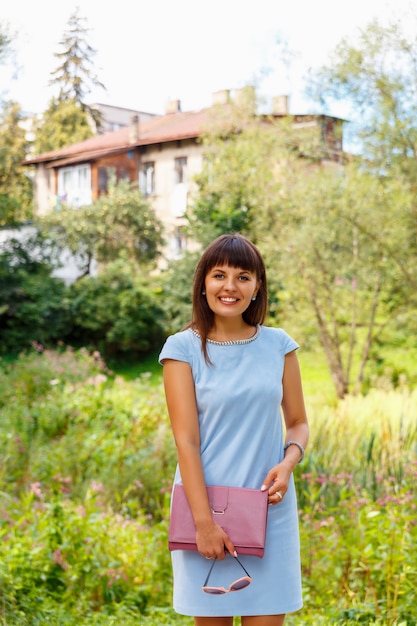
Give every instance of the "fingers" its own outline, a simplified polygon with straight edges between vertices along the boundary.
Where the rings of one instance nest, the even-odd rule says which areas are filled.
[[[229,538],[226,543],[225,541],[225,547],[228,552],[234,557],[238,556],[234,545]]]
[[[199,548],[199,552],[208,559],[214,559],[223,560],[226,556],[228,552],[233,556],[237,556],[236,548],[230,538],[221,527],[217,527],[218,532],[215,537],[212,537],[209,541],[205,540],[205,543],[196,541]]]
[[[221,560],[225,559],[228,552],[234,557],[238,556],[234,546],[232,542],[228,539],[224,544],[222,549],[218,550],[213,550],[206,553],[202,553],[206,559],[216,559]]]
[[[277,472],[275,468],[274,468],[270,470],[266,476],[264,481],[261,487],[261,491],[266,491],[269,487],[277,478]]]
[[[272,505],[279,504],[283,499],[287,491],[289,478],[279,465],[277,465],[270,469],[265,478],[264,482],[261,487],[261,491],[268,491],[268,503]]]
[[[268,503],[274,505],[281,503],[285,496],[287,489],[286,485],[283,488],[282,483],[275,482],[271,487],[269,491]]]

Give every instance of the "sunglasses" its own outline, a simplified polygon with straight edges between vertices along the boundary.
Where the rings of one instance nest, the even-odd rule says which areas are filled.
[[[206,579],[201,589],[206,593],[214,595],[220,595],[235,591],[238,591],[245,588],[251,584],[252,579],[247,571],[243,565],[237,557],[233,557],[235,561],[237,561],[246,574],[247,575],[236,580],[230,584],[228,590],[223,587],[207,586],[209,579],[217,559],[214,559],[212,564],[210,568]]]

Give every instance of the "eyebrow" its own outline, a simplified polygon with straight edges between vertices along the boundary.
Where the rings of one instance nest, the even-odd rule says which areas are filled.
[[[221,267],[219,266],[215,266],[209,271],[212,272],[224,272],[226,267],[232,269],[240,270],[239,273],[242,274],[246,274],[256,273],[252,270],[246,269],[235,267],[237,268],[235,268],[231,266],[225,266]]]

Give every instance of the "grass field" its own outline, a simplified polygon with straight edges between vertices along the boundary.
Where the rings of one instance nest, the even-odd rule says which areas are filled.
[[[0,623],[16,626],[117,626],[163,626],[191,626],[193,620],[175,615],[171,607],[171,563],[166,547],[170,489],[176,458],[161,385],[162,369],[155,354],[126,364],[107,363],[114,369],[114,380],[106,379],[95,356],[70,350],[25,354],[0,374],[0,506]],[[417,428],[416,424],[417,390],[403,386],[394,389],[387,378],[366,393],[337,401],[322,350],[299,352],[311,432],[305,463],[297,469],[297,481],[305,609],[287,617],[288,626],[319,626],[365,624],[383,626],[409,626],[417,624],[417,609],[411,599],[417,586],[416,525]],[[404,355],[392,348],[391,368],[399,370],[404,361],[410,369],[415,365],[415,353]]]

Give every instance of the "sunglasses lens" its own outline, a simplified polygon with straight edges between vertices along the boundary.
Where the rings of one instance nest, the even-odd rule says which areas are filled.
[[[213,587],[204,587],[203,589],[206,593],[214,595],[221,595],[225,593],[225,591],[219,588]]]
[[[250,585],[250,580],[244,578],[234,582],[231,586],[231,590],[236,591],[240,590]]]

